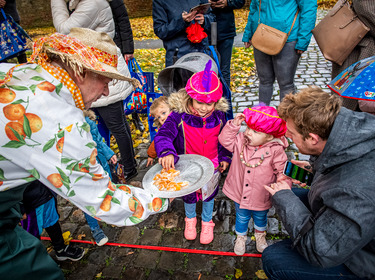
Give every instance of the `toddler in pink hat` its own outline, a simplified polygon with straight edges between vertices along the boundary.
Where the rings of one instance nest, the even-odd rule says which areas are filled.
[[[204,156],[211,160],[215,168],[215,172],[210,182],[197,192],[186,195],[182,197],[186,214],[184,235],[187,240],[195,240],[197,236],[196,223],[197,225],[196,203],[200,200],[202,200],[201,228],[200,239],[201,244],[207,244],[211,243],[214,237],[214,228],[215,224],[212,220],[214,202],[214,198],[218,192],[218,188],[220,173],[227,168],[231,160],[231,153],[220,145],[218,139],[219,134],[226,122],[225,112],[229,109],[228,102],[222,96],[222,86],[220,81],[215,72],[211,70],[211,61],[209,61],[206,66],[204,71],[196,73],[189,79],[185,88],[169,96],[168,103],[172,111],[158,132],[155,138],[155,147],[160,164],[166,169],[172,168],[179,158],[179,154],[196,154]]]
[[[228,175],[223,187],[223,193],[235,202],[236,218],[235,227],[237,238],[235,244],[234,251],[237,255],[241,255],[245,254],[248,226],[248,224],[252,216],[254,223],[254,227],[257,251],[262,252],[268,246],[266,240],[267,214],[272,205],[270,194],[265,190],[264,185],[269,185],[277,181],[282,178],[285,179],[282,175],[283,169],[287,160],[285,149],[288,145],[287,139],[284,137],[286,130],[286,122],[279,117],[275,108],[267,106],[256,106],[256,107],[245,109],[243,113],[237,114],[233,120],[228,121],[219,136],[219,142],[227,149],[233,153],[232,162]],[[244,120],[247,125],[245,132],[239,132],[241,125]],[[291,187],[291,181],[288,182]]]

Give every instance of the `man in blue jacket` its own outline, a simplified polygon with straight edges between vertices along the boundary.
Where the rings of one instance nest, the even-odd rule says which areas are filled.
[[[220,55],[220,66],[222,74],[227,85],[230,87],[230,79],[231,81],[230,69],[232,50],[234,39],[236,35],[235,19],[233,11],[235,9],[239,9],[243,7],[245,3],[245,0],[209,0],[214,13],[216,17],[217,25],[217,49]]]
[[[316,87],[309,87],[294,95],[288,94],[278,108],[279,116],[287,122],[287,137],[291,138],[301,153],[311,155],[310,162],[301,162],[303,167],[310,169],[314,175],[310,190],[301,188],[291,189],[284,181],[264,187],[271,193],[276,210],[291,238],[272,245],[264,250],[262,260],[264,270],[270,280],[333,279],[375,279],[375,185],[374,181],[375,167],[375,117],[370,114],[351,111],[341,106],[341,101],[338,95],[332,95]]]
[[[252,45],[251,40],[260,22],[284,32],[288,33],[292,26],[295,16],[298,10],[297,18],[286,43],[280,53],[276,55],[269,55],[254,48],[254,57],[259,80],[259,101],[269,105],[273,94],[273,84],[276,78],[280,88],[280,102],[286,94],[297,91],[294,84],[294,78],[300,56],[307,49],[312,35],[311,31],[315,26],[317,7],[317,1],[309,0],[252,0],[250,6],[250,10],[247,23],[242,40],[246,49]]]
[[[188,40],[187,36],[186,29],[192,22],[194,20],[203,27],[205,32],[208,34],[210,30],[211,21],[215,21],[215,17],[211,9],[205,15],[194,12],[190,13],[190,9],[201,4],[209,3],[207,0],[187,0],[183,1],[167,0],[153,0],[153,25],[155,34],[163,41],[164,48],[166,49],[166,67],[167,67],[173,64],[173,56],[177,53],[177,59],[188,53],[195,52],[203,52],[204,48],[208,46],[208,39],[206,38],[200,43],[193,43]]]

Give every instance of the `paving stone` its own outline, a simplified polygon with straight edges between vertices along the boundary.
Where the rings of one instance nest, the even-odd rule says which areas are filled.
[[[279,223],[277,219],[275,218],[269,218],[267,222],[268,224],[267,229],[267,233],[272,234],[278,234],[279,232]]]
[[[214,220],[215,224],[214,233],[228,233],[230,229],[230,218],[229,216],[225,216],[224,221],[222,221],[218,220],[215,216]]]
[[[106,267],[105,267],[102,272],[102,276],[107,278],[116,279],[120,279],[122,278],[121,275],[123,271],[123,266],[117,265],[110,265]]]
[[[257,279],[255,274],[258,270],[262,270],[262,265],[261,258],[253,257],[245,257],[241,258],[241,269],[243,273],[243,274],[246,278],[247,279]]]
[[[126,279],[139,280],[144,279],[145,275],[145,273],[141,270],[137,268],[130,267],[126,267],[124,272],[122,274],[122,279]]]
[[[162,230],[154,229],[145,229],[143,235],[141,235],[140,240],[140,244],[143,245],[157,245],[160,243],[163,232]]]
[[[177,247],[181,248],[183,244],[183,230],[180,230],[180,231],[165,233],[163,236],[163,238],[161,244],[162,246],[173,247]]]
[[[61,224],[61,229],[63,233],[67,231],[70,231],[71,235],[74,236],[75,232],[78,227],[78,225],[74,223],[68,222],[64,222],[66,223]]]
[[[218,251],[232,252],[234,247],[234,242],[236,237],[235,235],[225,234],[216,234],[213,241],[212,248],[213,250]]]
[[[137,242],[139,235],[139,229],[136,227],[125,227],[121,229],[121,232],[116,242],[119,243],[130,244],[134,244]]]
[[[189,254],[188,259],[189,257],[188,265],[188,269],[189,271],[204,272],[211,272],[213,265],[211,261],[211,257],[207,255],[191,254]]]
[[[94,264],[88,263],[90,264],[82,265],[76,270],[72,272],[74,273],[69,274],[66,277],[67,280],[88,279],[93,279],[97,278],[95,276],[101,271],[98,271],[99,268]]]
[[[225,256],[226,257],[221,257],[216,261],[214,262],[214,266],[217,273],[217,274],[222,275],[234,274],[234,269],[236,262],[235,257],[231,257]]]
[[[70,221],[74,223],[83,224],[81,223],[86,223],[86,219],[84,214],[82,210],[78,209],[77,209],[73,210],[73,211],[70,216]]]
[[[153,270],[150,274],[147,280],[172,280],[174,272],[172,271],[165,271]]]
[[[152,269],[155,269],[159,260],[160,256],[160,252],[152,250],[141,250],[138,255],[134,263],[135,268],[136,267],[140,267]]]
[[[183,253],[175,252],[162,252],[158,266],[158,267],[164,270],[173,270],[173,271],[181,268],[183,264],[184,260],[184,256]]]
[[[73,209],[73,206],[67,205],[69,206],[64,206],[59,208],[59,212],[58,210],[60,216],[59,220],[60,222],[66,220],[64,219],[68,218],[71,213]]]
[[[97,246],[93,248],[88,252],[87,262],[91,264],[101,265],[105,265],[106,264],[106,260],[109,260],[110,258],[110,247],[106,246],[99,247]]]
[[[201,276],[200,280],[206,279],[198,272],[189,272],[187,273],[182,271],[178,271],[173,274],[175,280],[197,280]],[[219,278],[215,278],[213,279],[217,279]]]

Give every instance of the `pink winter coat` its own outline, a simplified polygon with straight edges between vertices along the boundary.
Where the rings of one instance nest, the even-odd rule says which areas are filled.
[[[241,127],[235,125],[231,119],[225,126],[219,136],[219,142],[228,150],[233,153],[232,163],[230,169],[223,187],[223,191],[225,195],[240,205],[240,208],[259,211],[270,209],[272,205],[270,193],[264,189],[264,185],[269,185],[276,182],[278,178],[282,173],[287,159],[285,148],[289,145],[285,137],[280,138],[276,138],[260,147],[246,146],[244,149],[244,161],[254,165],[259,162],[263,154],[265,159],[262,164],[254,168],[248,167],[240,161],[240,155],[244,139],[244,133],[238,133]],[[289,183],[291,187],[291,181]]]

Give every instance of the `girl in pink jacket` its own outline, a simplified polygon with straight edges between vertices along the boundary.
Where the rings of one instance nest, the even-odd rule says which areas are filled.
[[[245,246],[247,238],[247,231],[249,221],[253,216],[257,251],[262,252],[267,247],[266,238],[267,214],[272,205],[270,194],[264,189],[264,185],[269,185],[281,178],[284,166],[287,160],[287,156],[284,150],[289,145],[284,135],[286,131],[286,123],[277,115],[277,111],[273,107],[265,106],[256,106],[256,107],[245,109],[243,113],[238,113],[233,120],[228,121],[219,136],[219,142],[228,150],[233,153],[232,164],[223,187],[223,193],[235,202],[236,218],[235,226],[237,237],[235,244],[234,251],[237,255],[243,255],[245,252]],[[246,132],[239,133],[242,121],[245,121],[247,125]]]

